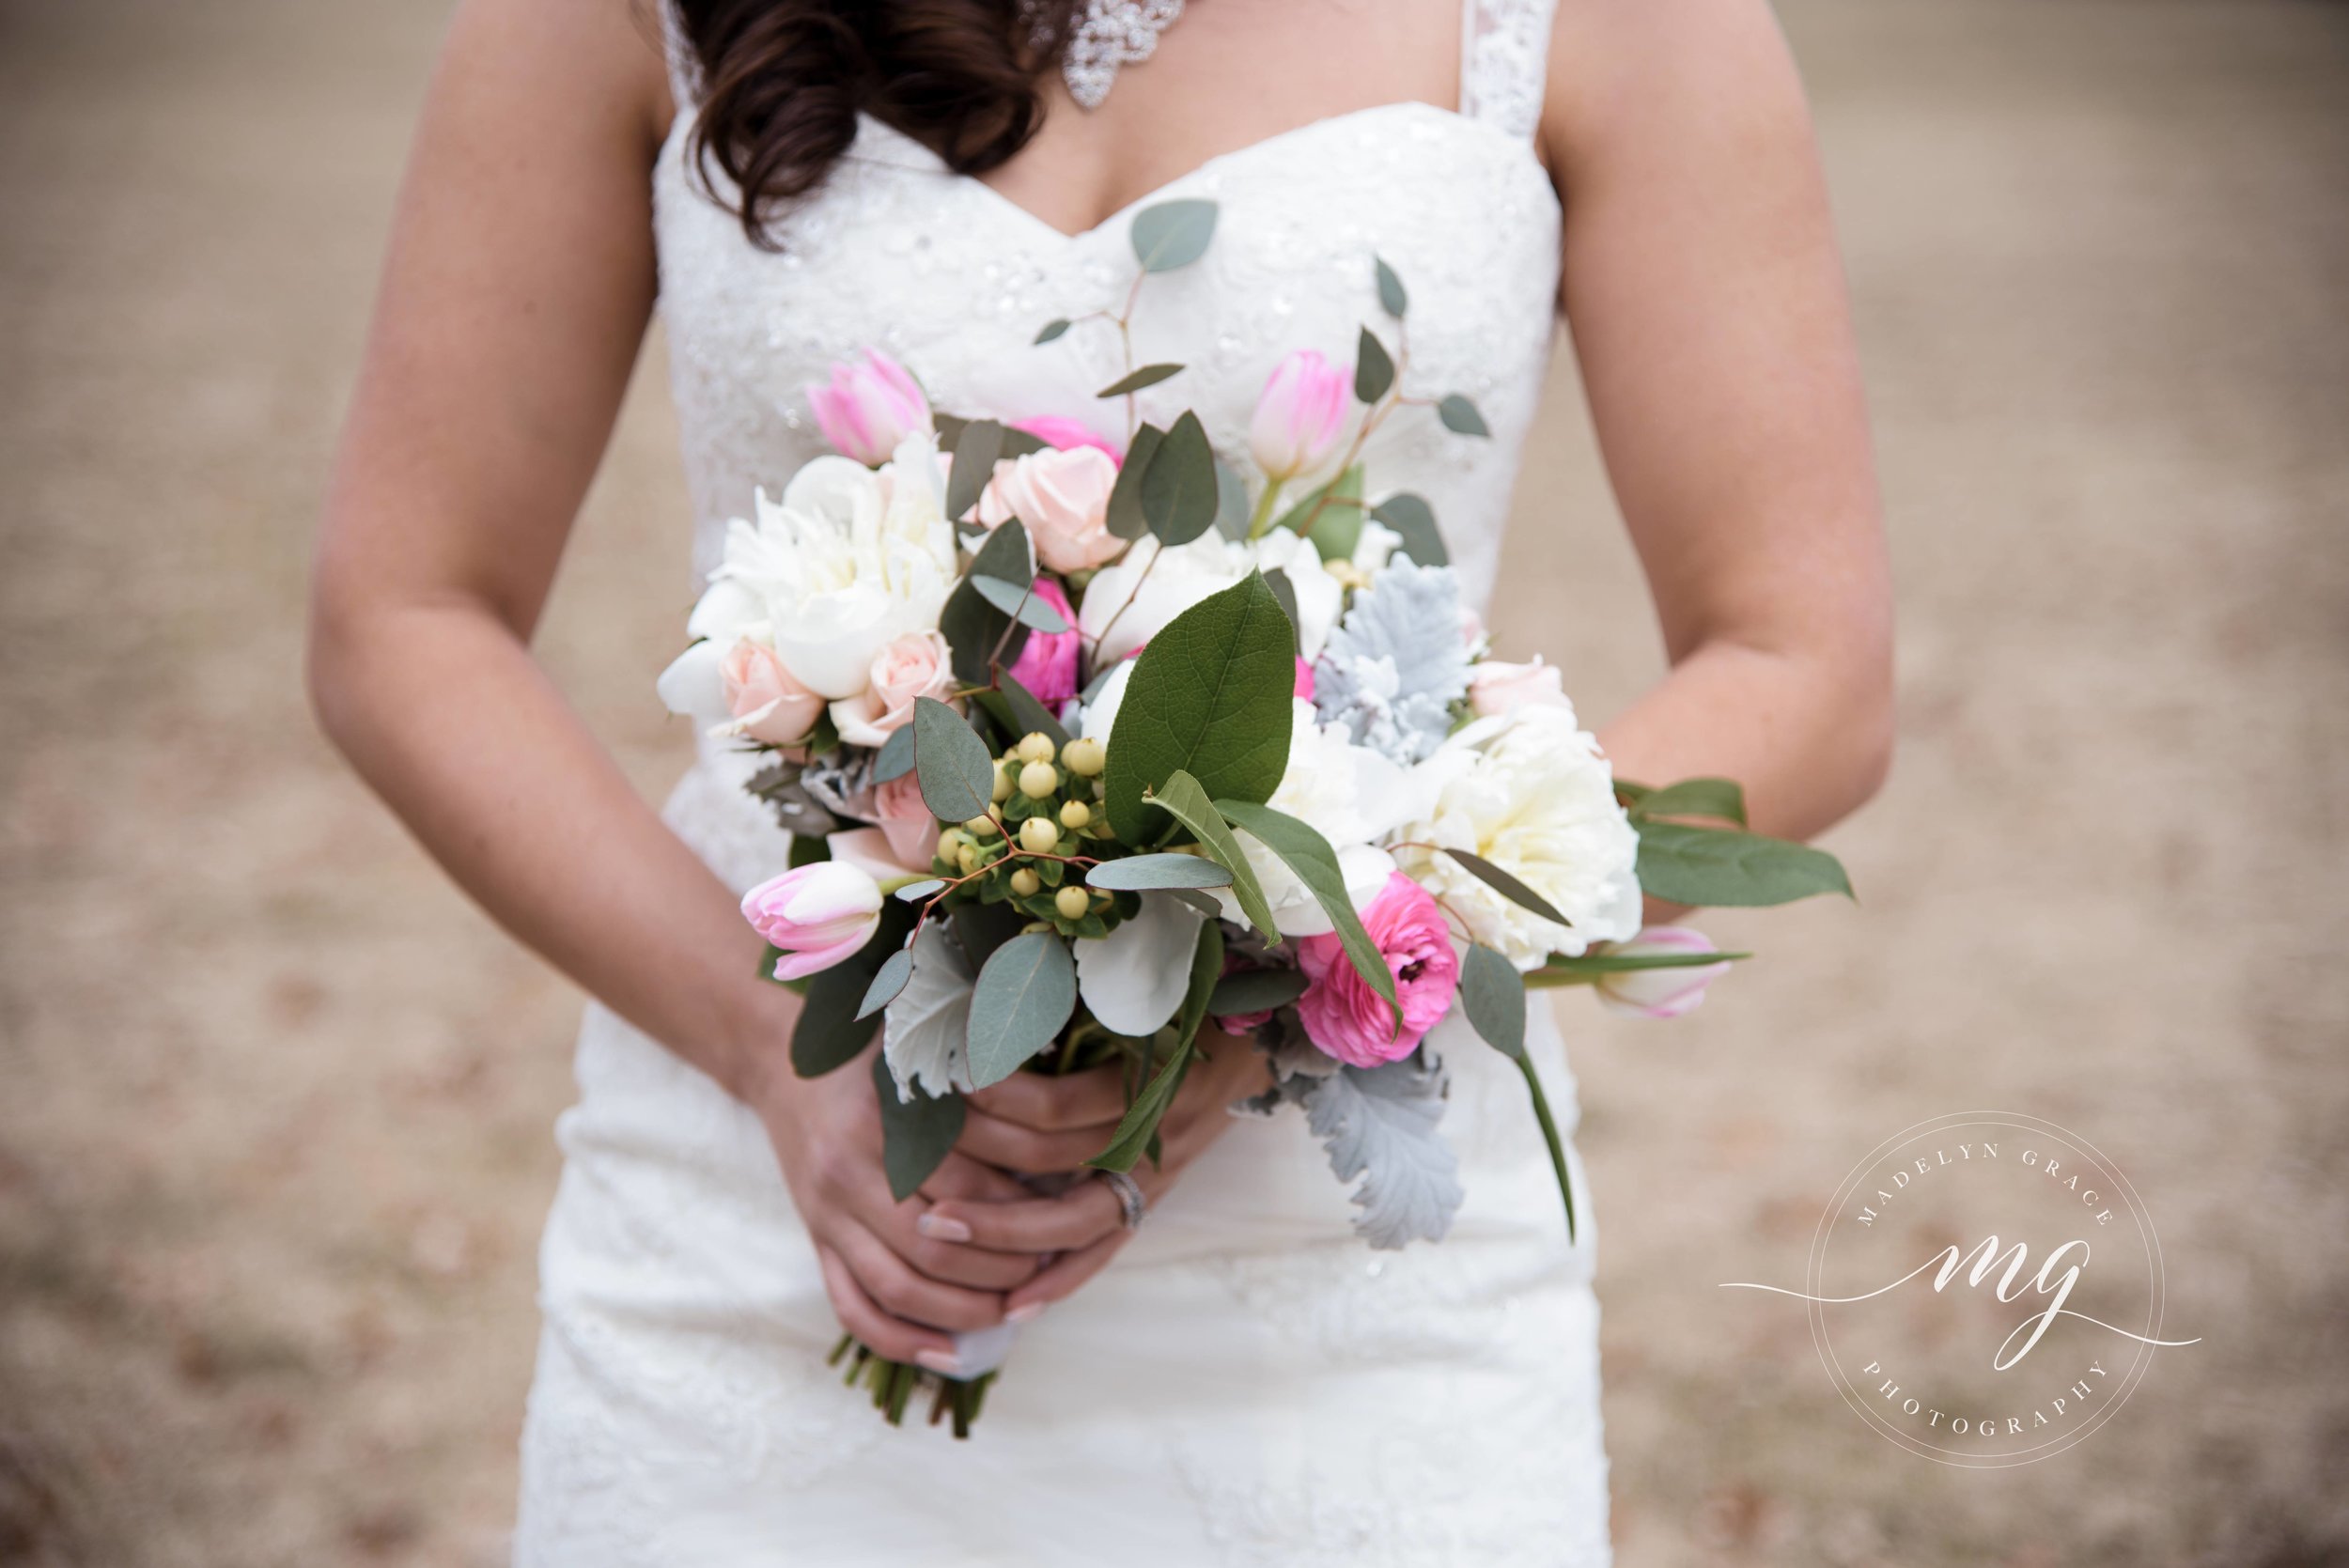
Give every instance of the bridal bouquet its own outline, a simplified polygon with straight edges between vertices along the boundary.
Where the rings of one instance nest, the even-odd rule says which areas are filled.
[[[1355,1225],[1374,1248],[1441,1239],[1464,1195],[1439,1126],[1448,1079],[1424,1037],[1454,1010],[1521,1070],[1574,1227],[1566,1161],[1525,1044],[1528,988],[1591,984],[1610,1004],[1664,1017],[1692,1007],[1731,958],[1690,931],[1640,928],[1644,895],[1694,905],[1765,905],[1849,887],[1830,856],[1746,831],[1738,787],[1718,779],[1648,789],[1616,778],[1548,665],[1496,660],[1451,568],[1432,508],[1416,494],[1377,492],[1361,458],[1365,437],[1391,417],[1433,417],[1467,440],[1485,430],[1467,398],[1406,396],[1408,294],[1391,268],[1369,261],[1396,349],[1365,327],[1351,371],[1294,352],[1270,376],[1243,452],[1216,452],[1194,411],[1161,427],[1137,420],[1132,394],[1179,375],[1179,365],[1134,366],[1099,396],[1126,401],[1123,446],[1062,415],[1009,425],[937,414],[910,373],[876,350],[810,393],[832,445],[728,530],[723,561],[689,622],[695,642],[661,678],[666,705],[766,757],[747,785],[794,835],[790,869],[750,892],[742,910],[769,942],[761,971],[806,992],[791,1057],[810,1076],[872,1053],[892,1191],[911,1196],[958,1137],[965,1093],[1022,1071],[1125,1065],[1130,1107],[1096,1167],[1123,1172],[1145,1157],[1208,1028],[1255,1040],[1273,1084],[1248,1110],[1299,1110],[1361,1210]],[[1149,275],[1194,261],[1213,237],[1214,204],[1186,200],[1142,210],[1131,226],[1139,272],[1120,328]],[[964,1435],[994,1374],[946,1380],[841,1344],[893,1422],[921,1386]],[[1039,345],[1087,323],[1050,322]]]

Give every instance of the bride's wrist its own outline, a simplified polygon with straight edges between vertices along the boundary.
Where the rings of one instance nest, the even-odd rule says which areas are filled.
[[[718,1061],[708,1065],[710,1073],[732,1096],[755,1108],[764,1106],[773,1094],[779,1075],[789,1075],[790,1039],[800,1012],[800,997],[782,986],[761,982],[734,997],[719,1036]]]

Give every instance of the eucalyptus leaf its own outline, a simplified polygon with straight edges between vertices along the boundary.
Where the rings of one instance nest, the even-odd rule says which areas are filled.
[[[1438,405],[1439,418],[1447,428],[1460,434],[1482,437],[1490,435],[1489,429],[1473,402],[1464,396],[1454,393],[1442,398]]]
[[[1158,1126],[1178,1092],[1190,1064],[1197,1032],[1207,1013],[1209,998],[1221,975],[1224,948],[1221,928],[1215,921],[1201,922],[1191,960],[1187,991],[1177,1016],[1177,1038],[1169,1059],[1128,1109],[1105,1151],[1086,1163],[1096,1168],[1126,1172],[1155,1143]]]
[[[1050,1047],[1073,1012],[1077,998],[1077,973],[1066,942],[1052,932],[1029,932],[1007,940],[988,956],[980,971],[972,996],[966,1057],[974,1087],[984,1088],[1003,1080],[1031,1058]]]
[[[937,1099],[917,1091],[910,1101],[901,1100],[885,1061],[876,1052],[873,1068],[883,1140],[883,1163],[893,1198],[900,1203],[910,1199],[937,1170],[960,1136],[967,1110],[961,1095],[950,1093]]]
[[[1042,733],[1051,740],[1056,750],[1066,745],[1070,737],[1062,724],[1045,705],[1007,670],[998,672],[997,680],[1014,721],[1013,727],[1022,737],[1031,733]]]
[[[1066,333],[1072,323],[1066,318],[1056,318],[1045,324],[1033,340],[1033,347],[1051,343]]]
[[[1827,893],[1854,896],[1846,873],[1834,856],[1804,846],[1739,831],[1704,828],[1684,823],[1641,819],[1635,822],[1639,833],[1638,877],[1643,893],[1669,902],[1708,907],[1760,907],[1782,904]]]
[[[1095,395],[1098,398],[1108,398],[1129,395],[1170,379],[1186,368],[1182,364],[1158,363],[1140,367],[1101,389]]]
[[[1017,584],[998,578],[974,574],[967,581],[990,605],[1033,629],[1048,635],[1063,635],[1070,629],[1066,620],[1050,602],[1034,595],[1030,584]]]
[[[1722,819],[1746,827],[1747,814],[1741,785],[1726,778],[1704,777],[1687,780],[1661,788],[1643,792],[1630,814],[1636,817],[1694,816]]]
[[[1004,431],[1000,422],[975,418],[965,425],[955,447],[946,488],[945,513],[949,519],[962,519],[976,505],[985,487],[991,478],[1003,446]]]
[[[1137,428],[1114,482],[1106,508],[1106,528],[1115,536],[1129,540],[1139,539],[1150,531],[1142,505],[1142,484],[1150,463],[1166,432],[1160,428],[1145,422]]]
[[[1368,1070],[1349,1066],[1313,1083],[1304,1099],[1309,1129],[1324,1142],[1332,1171],[1342,1183],[1361,1180],[1351,1196],[1361,1211],[1354,1228],[1377,1250],[1397,1250],[1413,1239],[1441,1240],[1466,1194],[1457,1177],[1457,1158],[1439,1133],[1446,1084],[1442,1071],[1408,1058]]]
[[[1141,505],[1149,527],[1163,546],[1175,547],[1194,540],[1214,524],[1221,505],[1214,455],[1197,413],[1186,410],[1153,451],[1141,484]]]
[[[961,715],[941,702],[926,696],[916,699],[912,726],[915,732],[917,783],[926,807],[941,821],[961,822],[987,813],[991,805],[995,774],[994,762],[985,743],[974,735]]]
[[[1104,804],[1111,826],[1125,845],[1151,843],[1164,820],[1144,791],[1163,786],[1177,771],[1188,771],[1210,796],[1253,800],[1268,800],[1286,768],[1292,720],[1295,671],[1290,624],[1258,573],[1191,606],[1157,633],[1137,658],[1112,728],[1104,780]]]
[[[1376,283],[1380,304],[1387,313],[1399,319],[1406,316],[1408,308],[1408,294],[1401,280],[1390,265],[1381,257],[1374,256]]]
[[[1381,342],[1365,327],[1360,331],[1353,388],[1357,399],[1365,404],[1375,404],[1392,389],[1395,373],[1392,360]]]
[[[1301,970],[1287,969],[1239,970],[1221,977],[1209,998],[1208,1012],[1217,1017],[1268,1011],[1295,1002],[1308,987],[1308,980]]]
[[[1421,567],[1448,566],[1450,556],[1430,505],[1417,493],[1406,491],[1392,495],[1373,508],[1371,516],[1401,536],[1400,551]]]
[[[881,1011],[905,989],[913,970],[913,955],[910,947],[900,949],[887,957],[874,975],[864,993],[854,1018],[861,1021]]]
[[[910,726],[901,725],[891,733],[875,756],[871,778],[876,784],[888,783],[912,770],[914,765],[913,743],[914,737]]]
[[[894,890],[893,896],[906,903],[919,903],[944,890],[948,884],[944,880],[933,877],[909,883]]]
[[[1193,835],[1196,842],[1232,876],[1232,893],[1249,922],[1267,941],[1277,942],[1282,939],[1253,868],[1227,823],[1195,778],[1187,771],[1177,769],[1150,798]],[[1212,912],[1221,913],[1221,906],[1209,901]]]
[[[1008,662],[1018,658],[1029,631],[986,599],[971,579],[987,576],[1024,586],[1034,579],[1034,565],[1030,541],[1024,526],[1015,518],[1001,523],[979,541],[968,576],[953,589],[941,612],[939,629],[950,646],[955,675],[970,686],[988,684],[990,655]]]
[[[1487,1043],[1514,1060],[1524,1060],[1527,1016],[1526,983],[1503,955],[1482,944],[1470,943],[1465,954],[1460,974],[1460,992],[1465,1013],[1473,1029]]]
[[[1135,215],[1128,232],[1133,251],[1144,272],[1155,272],[1174,270],[1196,260],[1207,247],[1214,233],[1218,213],[1216,202],[1201,199],[1187,199],[1161,203],[1143,209]]]
[[[1200,889],[1230,886],[1234,879],[1230,870],[1205,857],[1175,853],[1143,854],[1106,862],[1088,870],[1085,879],[1089,887],[1112,891],[1136,891],[1181,888]]]
[[[1352,904],[1334,849],[1317,831],[1297,818],[1256,802],[1218,798],[1214,804],[1231,825],[1250,833],[1280,858],[1307,887],[1331,921],[1345,951],[1360,977],[1388,1003],[1398,1030],[1402,1015],[1393,986],[1393,975],[1383,955],[1366,933]]]
[[[1752,955],[1740,951],[1709,951],[1699,953],[1644,953],[1595,952],[1578,955],[1551,955],[1541,967],[1523,977],[1525,984],[1534,989],[1591,984],[1606,974],[1682,968],[1696,968],[1748,959]]]
[[[1549,901],[1515,876],[1482,857],[1468,851],[1444,847],[1441,851],[1510,901],[1548,921],[1570,927],[1572,924]]]
[[[1015,458],[1046,449],[1050,444],[1042,439],[1025,430],[1004,427],[998,460]]]
[[[1251,520],[1251,505],[1245,481],[1233,467],[1219,458],[1214,459],[1218,503],[1215,526],[1225,537],[1237,541],[1246,539]]]

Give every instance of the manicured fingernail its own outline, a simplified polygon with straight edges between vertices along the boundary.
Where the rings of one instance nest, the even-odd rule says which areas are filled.
[[[948,1352],[926,1348],[917,1352],[914,1358],[916,1364],[930,1372],[945,1376],[959,1377],[962,1374],[962,1364],[957,1357]]]
[[[926,1212],[915,1219],[917,1232],[926,1238],[951,1242],[967,1243],[972,1239],[972,1233],[969,1225],[957,1219]]]
[[[1034,1320],[1045,1312],[1049,1303],[1042,1301],[1033,1301],[1006,1311],[1005,1317],[1006,1321],[1013,1324],[1024,1324]]]

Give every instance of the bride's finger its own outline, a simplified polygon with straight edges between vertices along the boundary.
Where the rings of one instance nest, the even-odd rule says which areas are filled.
[[[835,1239],[837,1249],[862,1287],[880,1310],[912,1324],[950,1331],[991,1327],[1003,1321],[1004,1297],[998,1293],[945,1283],[923,1275],[870,1230],[853,1223],[844,1226]]]
[[[1075,1171],[1104,1151],[1111,1141],[1114,1125],[1101,1125],[1050,1132],[1020,1126],[972,1107],[966,1111],[963,1128],[956,1146],[963,1155],[1003,1170],[1039,1174]]]
[[[863,1289],[844,1259],[831,1247],[819,1244],[816,1250],[827,1292],[844,1329],[879,1356],[901,1362],[918,1362],[926,1356],[943,1361],[953,1360],[955,1344],[949,1337],[897,1319],[883,1312]]]
[[[1004,1171],[951,1150],[934,1172],[921,1184],[919,1194],[934,1203],[954,1200],[992,1203],[1024,1201],[1034,1196],[1032,1191]]]
[[[1123,1226],[1123,1208],[1105,1182],[1088,1179],[1063,1195],[1005,1203],[941,1203],[917,1220],[919,1233],[946,1244],[960,1243],[968,1249],[1022,1255],[1075,1250],[1088,1246]]]
[[[1113,1064],[1063,1076],[1021,1072],[966,1096],[969,1105],[1001,1120],[1037,1130],[1056,1131],[1097,1126],[1112,1126],[1124,1116],[1127,1107],[1126,1076]]]
[[[1066,1298],[1108,1264],[1131,1234],[1122,1228],[1081,1250],[1070,1252],[1054,1261],[1027,1284],[1013,1292],[1006,1303],[1007,1315],[1023,1318],[1051,1303]]]

